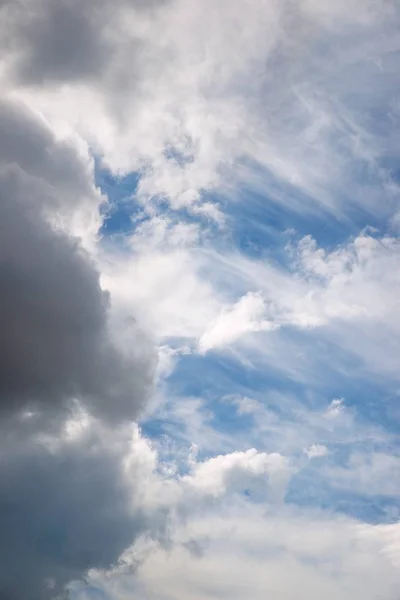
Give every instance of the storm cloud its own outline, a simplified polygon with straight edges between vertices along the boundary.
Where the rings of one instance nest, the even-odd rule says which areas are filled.
[[[135,488],[140,474],[132,470],[129,480],[123,470],[123,459],[130,448],[129,432],[117,433],[94,423],[74,434],[72,421],[67,429],[52,428],[45,415],[38,414],[23,421],[3,420],[0,447],[0,529],[0,597],[6,600],[41,600],[56,597],[71,580],[79,579],[91,568],[109,568],[124,550],[147,525],[139,507],[135,505]],[[48,429],[45,435],[34,430],[42,427],[44,418]],[[12,435],[6,431],[12,427]]]
[[[1,490],[0,495],[0,596],[8,600],[53,598],[72,579],[82,577],[90,567],[109,567],[130,543],[143,525],[132,508],[135,478],[129,482],[124,478],[122,464],[130,441],[125,437],[119,444],[107,437],[107,429],[136,418],[151,389],[154,360],[151,344],[139,331],[133,319],[125,327],[125,343],[123,349],[114,328],[110,295],[101,288],[99,273],[72,226],[81,219],[97,215],[102,199],[93,185],[91,163],[72,142],[57,139],[43,119],[21,104],[8,99],[0,102],[0,287],[1,340],[0,347],[0,412],[1,416],[0,471]],[[87,415],[97,416],[89,430],[78,436],[70,435],[67,425],[78,406]]]
[[[0,306],[3,321],[0,369],[0,397],[3,410],[16,410],[28,405],[48,405],[51,409],[73,398],[79,398],[89,404],[92,410],[101,412],[111,419],[133,418],[146,398],[151,381],[151,370],[145,367],[150,355],[143,347],[145,357],[140,365],[134,363],[118,349],[112,340],[109,328],[109,296],[100,288],[99,275],[77,240],[50,225],[45,211],[59,211],[58,180],[61,188],[69,187],[68,174],[75,183],[73,194],[77,193],[76,184],[83,175],[74,166],[64,147],[58,148],[56,143],[39,127],[33,128],[22,112],[22,123],[18,123],[16,111],[5,105],[0,110],[0,130],[5,131],[12,115],[15,124],[3,136],[11,160],[6,163],[4,146],[0,153],[3,159],[0,174],[0,285],[2,290]],[[62,163],[65,167],[59,177],[58,170]],[[51,185],[53,179],[57,180],[56,187]]]

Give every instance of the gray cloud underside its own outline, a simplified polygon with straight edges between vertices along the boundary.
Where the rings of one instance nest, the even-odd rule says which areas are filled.
[[[112,447],[112,441],[93,430],[76,441],[64,443],[54,450],[48,448],[29,432],[29,426],[8,421],[3,424],[13,428],[13,440],[2,430],[0,469],[1,488],[0,499],[0,597],[5,600],[41,600],[54,597],[71,580],[81,578],[90,567],[108,568],[146,525],[139,511],[132,511],[132,493],[122,476],[121,459],[126,446]]]

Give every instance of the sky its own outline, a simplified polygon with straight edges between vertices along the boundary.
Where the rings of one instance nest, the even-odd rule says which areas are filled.
[[[0,352],[0,597],[5,600],[266,600],[398,600],[400,585],[400,114],[400,12],[397,0],[3,0],[0,5],[0,310],[2,317]]]

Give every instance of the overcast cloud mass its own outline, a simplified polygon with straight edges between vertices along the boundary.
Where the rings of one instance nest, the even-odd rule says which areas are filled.
[[[5,600],[215,600],[318,600],[398,600],[400,585],[400,367],[400,244],[399,239],[400,11],[396,0],[44,0],[3,0],[0,6],[0,597]]]

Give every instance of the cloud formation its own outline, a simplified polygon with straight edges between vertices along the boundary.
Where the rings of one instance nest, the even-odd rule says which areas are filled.
[[[0,391],[2,410],[21,409],[31,404],[47,404],[51,410],[72,398],[78,398],[111,419],[127,418],[135,415],[147,396],[151,380],[151,370],[146,371],[146,360],[151,360],[151,354],[144,346],[142,362],[131,360],[115,345],[110,327],[108,294],[100,288],[99,275],[77,241],[51,226],[45,212],[61,216],[64,209],[62,193],[64,187],[70,197],[80,192],[84,200],[85,188],[91,185],[79,171],[79,157],[73,155],[72,148],[59,147],[45,127],[17,107],[3,102],[0,114],[0,125],[2,130],[1,205],[1,239],[0,243],[1,259],[0,285],[3,291],[0,302],[4,323],[2,336]],[[65,211],[74,211],[70,202]],[[132,339],[137,335],[132,326]],[[83,185],[79,188],[79,176]]]
[[[154,357],[149,341],[138,333],[135,323],[124,324],[125,338],[129,338],[129,347],[120,343],[108,293],[101,289],[97,268],[77,236],[86,222],[87,246],[100,218],[98,212],[102,199],[93,184],[91,162],[72,141],[58,140],[43,119],[19,103],[8,99],[0,102],[0,273],[2,329],[0,353],[1,460],[0,527],[2,531],[0,547],[0,596],[8,600],[41,600],[51,597],[72,579],[81,577],[90,567],[109,566],[131,542],[140,526],[132,507],[133,493],[122,472],[129,441],[110,438],[109,425],[134,420],[148,397],[151,388]],[[74,435],[73,422],[68,424],[77,404],[100,419],[81,433]]]
[[[216,190],[240,199],[240,186],[258,193],[271,202],[282,203],[301,213],[320,207],[340,217],[361,206],[368,213],[390,216],[398,192],[390,152],[397,154],[389,123],[398,123],[398,106],[393,100],[393,83],[396,79],[393,58],[398,48],[396,2],[355,2],[352,11],[342,2],[332,11],[329,2],[250,0],[244,12],[242,1],[219,0],[155,2],[147,3],[127,0],[78,3],[72,0],[54,3],[43,0],[33,0],[26,11],[24,2],[6,3],[3,8],[6,67],[3,74],[4,86],[17,83],[18,92],[56,121],[74,128],[87,138],[110,166],[119,172],[142,171],[139,192],[143,202],[155,204],[163,197],[175,208],[208,205],[201,193]],[[378,108],[385,116],[377,130],[372,115]],[[358,174],[366,173],[361,184]]]
[[[0,559],[2,566],[0,577],[0,596],[8,600],[23,600],[28,597],[37,600],[55,598],[71,580],[82,578],[89,569],[94,567],[107,569],[132,542],[145,526],[145,519],[138,504],[135,483],[141,476],[140,469],[132,463],[129,475],[124,469],[124,459],[136,450],[129,430],[111,430],[92,421],[83,422],[79,412],[67,421],[65,427],[49,426],[47,414],[42,412],[21,420],[2,417],[0,475],[2,483],[0,498],[0,525],[2,532],[0,544]]]

